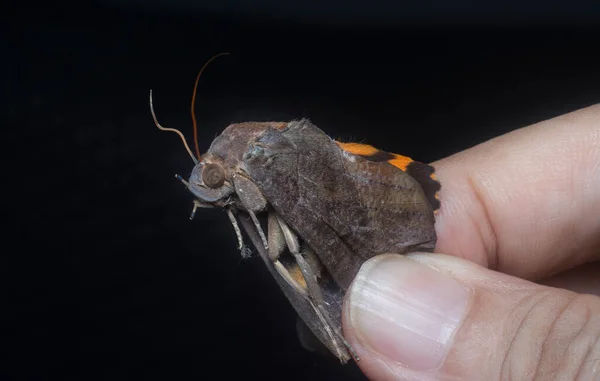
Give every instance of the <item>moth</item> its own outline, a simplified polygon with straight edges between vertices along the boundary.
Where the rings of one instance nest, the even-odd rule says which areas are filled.
[[[341,312],[345,293],[362,264],[371,257],[385,253],[405,254],[414,251],[432,252],[436,244],[435,215],[440,206],[438,195],[440,184],[436,179],[433,167],[401,155],[385,152],[364,144],[340,142],[332,139],[307,119],[284,122],[250,122],[231,124],[214,140],[207,151],[201,156],[196,138],[196,156],[192,153],[180,131],[160,126],[154,112],[150,91],[150,106],[153,119],[158,129],[178,132],[195,165],[188,180],[178,177],[194,197],[191,219],[198,208],[217,207],[225,209],[235,232],[242,255],[247,256],[249,251],[244,242],[241,226],[272,275],[303,321],[319,340],[344,364],[353,356],[358,362],[358,357],[344,338],[341,327]],[[195,138],[197,133],[193,105],[199,77],[215,56],[205,64],[196,79],[192,101],[192,114]]]

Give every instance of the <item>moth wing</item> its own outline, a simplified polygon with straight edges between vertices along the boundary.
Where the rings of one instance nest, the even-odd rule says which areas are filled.
[[[418,250],[423,251],[430,251],[434,249],[436,238],[434,226],[435,221],[433,208],[427,194],[419,182],[412,176],[387,162],[376,162],[357,157],[344,162],[345,173],[337,178],[346,189],[342,196],[336,196],[331,201],[329,211],[325,218],[328,224],[356,254],[366,259],[378,254],[393,252],[402,254]]]
[[[388,162],[371,161],[343,150],[339,145],[306,119],[291,123],[285,130],[265,132],[258,140],[269,152],[269,160],[258,163],[246,162],[246,169],[263,194],[279,215],[311,246],[340,287],[347,289],[363,262],[372,256],[388,252],[405,253],[416,250],[432,251],[435,245],[435,235],[433,209],[422,187],[416,179]]]
[[[429,203],[435,212],[440,209],[439,192],[441,185],[437,180],[435,174],[435,170],[433,166],[420,162],[414,160],[409,157],[380,150],[370,145],[358,143],[344,143],[336,141],[336,144],[346,152],[373,162],[384,162],[390,164],[415,179],[421,186]]]

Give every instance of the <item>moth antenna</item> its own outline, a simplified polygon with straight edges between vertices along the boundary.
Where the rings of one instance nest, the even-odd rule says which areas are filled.
[[[198,164],[198,159],[196,159],[188,145],[184,136],[179,130],[171,128],[167,128],[160,125],[155,114],[153,107],[153,103],[152,90],[150,90],[150,108],[152,116],[156,125],[160,130],[165,131],[169,131],[174,132],[179,135],[188,153],[195,164]]]
[[[194,107],[196,96],[198,82],[201,75],[210,62],[220,56],[227,55],[230,53],[224,52],[216,55],[209,59],[204,65],[201,69],[197,76],[194,86],[190,110],[191,110],[191,114],[193,125],[193,135],[196,154],[199,160],[200,158],[200,153],[198,139],[197,124],[195,114]]]

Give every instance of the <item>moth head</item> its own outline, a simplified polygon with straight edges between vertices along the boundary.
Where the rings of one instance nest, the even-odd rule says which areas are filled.
[[[188,182],[188,188],[202,203],[217,203],[226,201],[226,198],[234,192],[234,189],[229,172],[222,161],[217,158],[209,157],[201,160],[193,169]]]

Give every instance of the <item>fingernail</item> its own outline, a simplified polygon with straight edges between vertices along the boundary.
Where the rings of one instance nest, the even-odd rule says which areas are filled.
[[[413,370],[427,370],[440,368],[451,346],[456,332],[465,314],[471,294],[467,288],[447,275],[401,255],[385,255],[373,259],[365,263],[356,277],[349,291],[347,303],[349,322],[362,346],[400,363]]]

